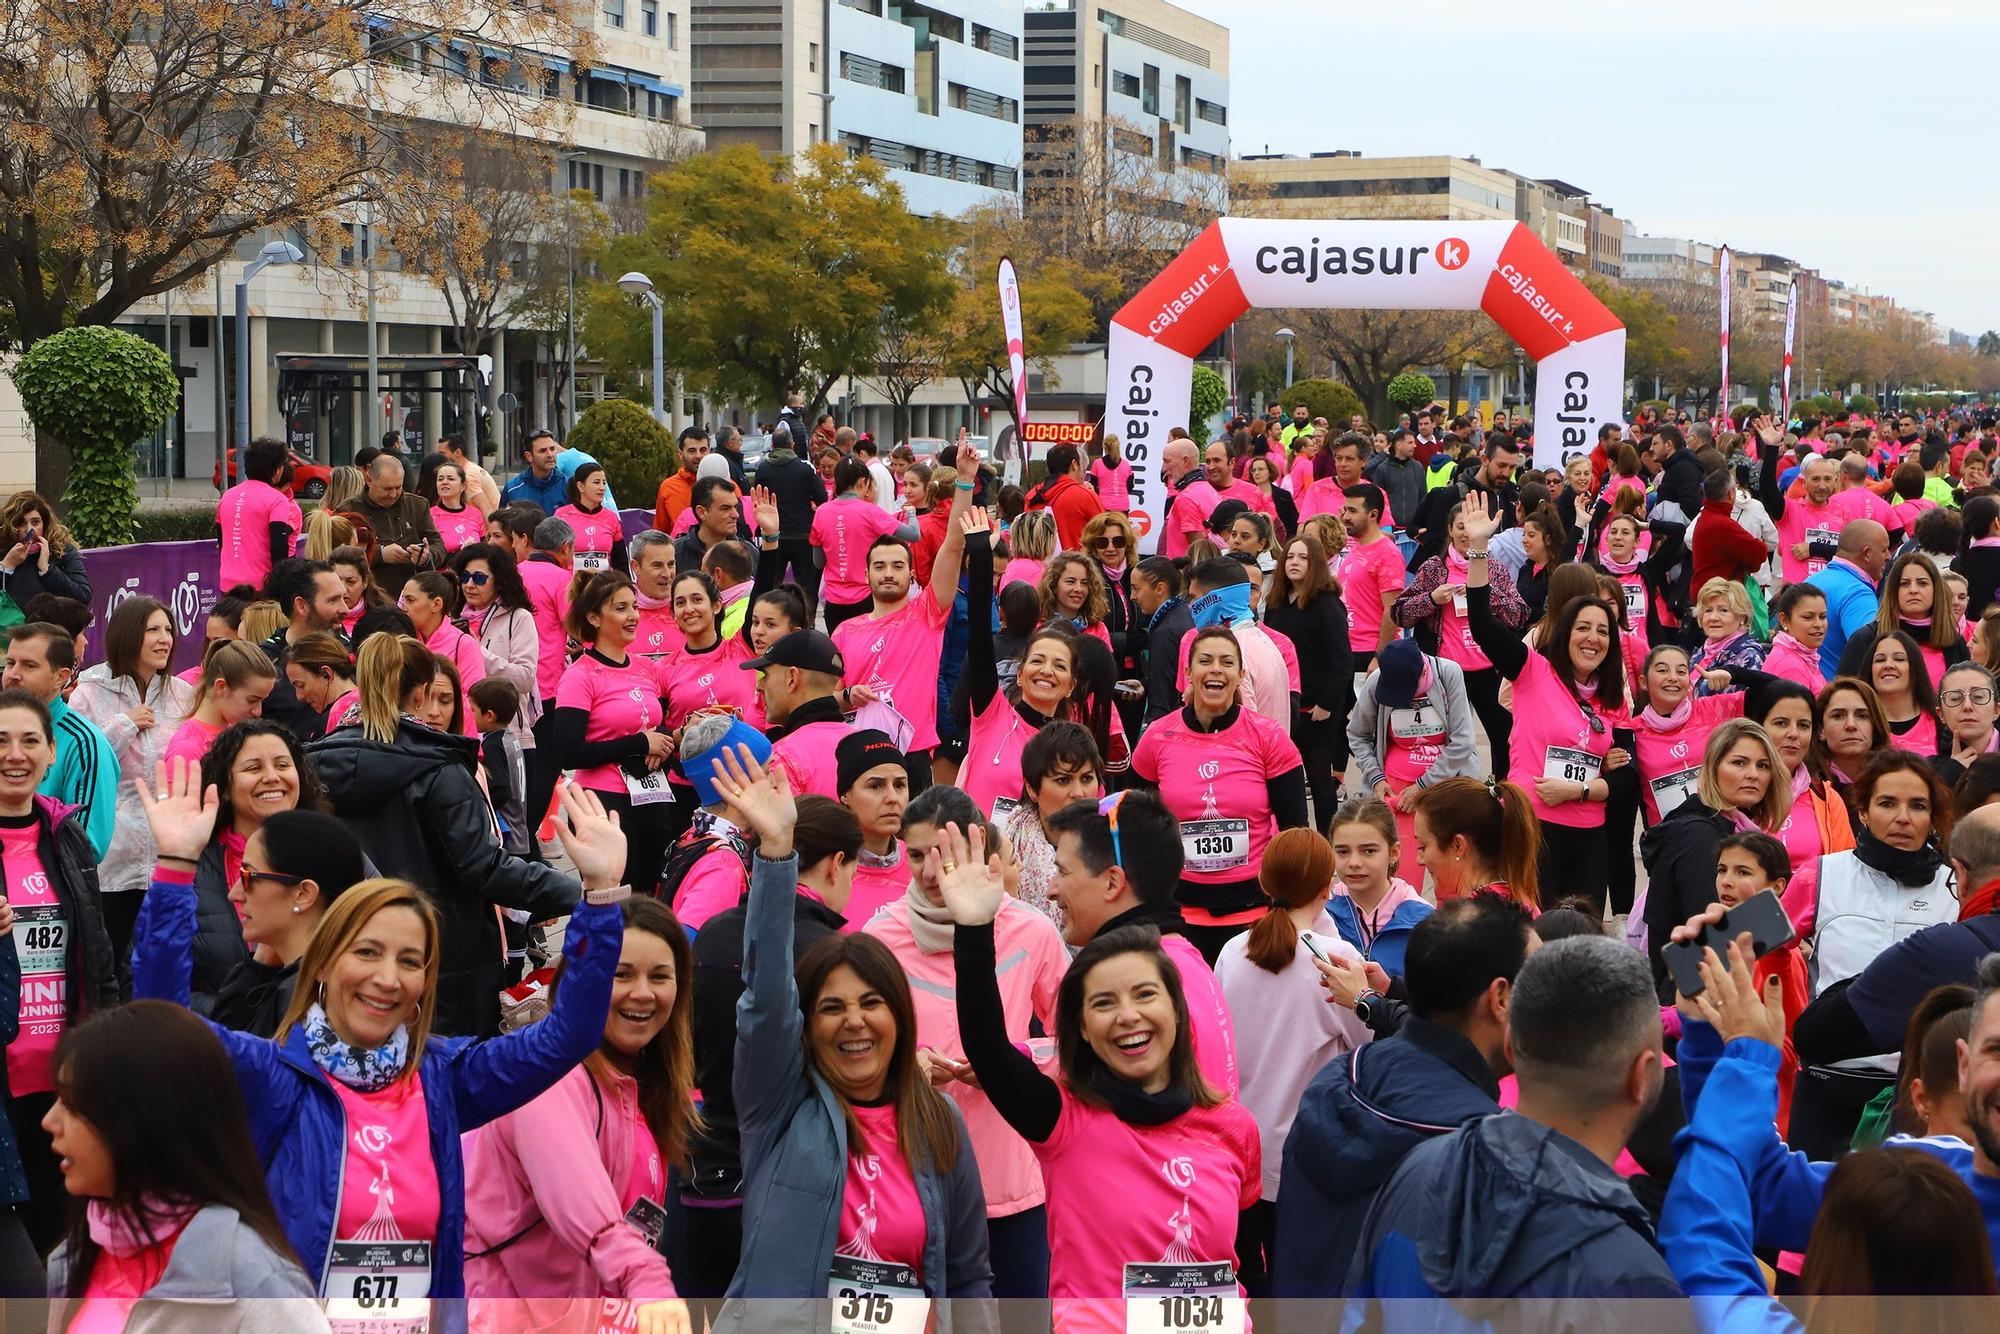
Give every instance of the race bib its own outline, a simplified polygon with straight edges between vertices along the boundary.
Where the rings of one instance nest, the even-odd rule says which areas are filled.
[[[15,908],[16,921],[13,933],[22,977],[40,975],[67,976],[68,922],[59,904],[46,904]]]
[[[1180,822],[1179,829],[1184,852],[1184,870],[1198,872],[1218,872],[1239,869],[1247,864],[1249,853],[1249,824],[1247,819],[1216,818]]]
[[[633,807],[672,802],[676,800],[664,770],[651,770],[637,777],[621,768],[620,772]]]
[[[1839,533],[1834,530],[1819,528],[1808,528],[1805,535],[1805,541],[1808,547],[1809,555],[1806,563],[1808,575],[1816,573],[1825,568],[1828,563],[1827,559],[1810,556],[1810,549],[1816,545],[1837,545]]]
[[[335,1334],[426,1334],[430,1324],[428,1291],[431,1279],[432,1243],[428,1241],[384,1241],[338,1240],[332,1245],[326,1287],[326,1315]]]
[[[668,1218],[662,1204],[642,1195],[625,1213],[625,1221],[639,1231],[650,1248],[657,1250]]]
[[[836,1254],[829,1269],[828,1294],[832,1309],[830,1334],[922,1334],[927,1324],[930,1303],[915,1272],[904,1264],[869,1260]]]
[[[1599,776],[1602,758],[1585,750],[1561,747],[1550,747],[1546,754],[1544,775],[1547,779],[1588,784]]]
[[[1392,708],[1390,712],[1390,735],[1397,740],[1410,741],[1435,741],[1447,735],[1442,712],[1424,695],[1413,700],[1410,708]]]
[[[1462,589],[1454,594],[1452,601],[1454,611],[1461,618],[1468,618],[1469,614],[1467,593]]]
[[[1232,1265],[1226,1262],[1201,1262],[1190,1264],[1125,1264],[1123,1284],[1127,1334],[1240,1334],[1246,1329],[1246,1303],[1239,1293]]]
[[[577,570],[592,573],[610,569],[611,560],[609,552],[577,551],[574,557],[574,565]]]
[[[1659,814],[1663,818],[1695,795],[1698,790],[1700,768],[1694,767],[1661,776],[1650,781],[1648,787],[1655,799]]]
[[[1627,630],[1636,630],[1644,623],[1646,612],[1646,592],[1642,584],[1623,584],[1623,589],[1627,615]]]
[[[1024,805],[1020,799],[1002,796],[995,799],[991,811],[991,820],[996,825],[1001,825]]]

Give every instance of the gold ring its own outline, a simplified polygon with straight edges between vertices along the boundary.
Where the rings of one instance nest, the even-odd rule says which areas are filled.
[[[957,868],[957,863],[950,860],[945,860],[942,864],[942,868],[946,874],[952,874]]]

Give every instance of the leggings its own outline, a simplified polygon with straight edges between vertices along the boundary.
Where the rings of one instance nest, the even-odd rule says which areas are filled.
[[[523,751],[526,784],[524,818],[532,860],[543,860],[537,832],[549,809],[562,769],[552,758],[550,734],[555,703],[554,699],[544,699],[542,712],[532,729],[537,744]]]
[[[15,1209],[38,1254],[48,1254],[63,1236],[71,1203],[49,1133],[40,1124],[55,1102],[54,1092],[14,1094],[8,1102],[7,1109],[30,1197]]]
[[[635,895],[658,897],[661,874],[668,851],[677,837],[675,803],[655,803],[635,807],[628,793],[592,789],[608,813],[616,813],[627,842],[626,879]],[[685,795],[685,790],[675,788],[676,798]]]
[[[992,1291],[994,1297],[1004,1299],[1038,1299],[1047,1297],[1050,1254],[1047,1232],[1047,1206],[1037,1206],[1008,1216],[988,1218],[989,1246],[993,1274]]]
[[[1539,897],[1544,910],[1565,898],[1585,898],[1592,902],[1599,917],[1603,915],[1607,895],[1609,868],[1608,848],[1604,826],[1576,827],[1543,821],[1540,826],[1542,838],[1538,867]]]
[[[1499,701],[1500,678],[1496,669],[1488,668],[1464,671],[1464,679],[1468,700],[1479,718],[1489,741],[1493,777],[1498,781],[1509,778],[1512,715]]]
[[[1636,896],[1637,859],[1634,849],[1634,827],[1640,812],[1640,795],[1635,791],[1629,797],[1613,799],[1606,803],[1605,839],[1608,874],[1608,897],[1612,914],[1630,914]]]
[[[1333,716],[1323,721],[1313,722],[1302,705],[1294,717],[1291,734],[1303,758],[1315,825],[1322,833],[1330,833],[1332,815],[1341,801],[1341,786],[1348,759],[1344,716]]]

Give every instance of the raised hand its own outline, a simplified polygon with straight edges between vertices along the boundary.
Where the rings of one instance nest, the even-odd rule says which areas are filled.
[[[1704,949],[1699,969],[1706,987],[1700,994],[1688,1000],[1725,1043],[1739,1037],[1750,1037],[1782,1049],[1785,1031],[1781,981],[1776,975],[1767,978],[1760,989],[1756,978],[1752,939],[1747,931],[1730,943],[1727,969],[1712,947]]]
[[[762,486],[752,487],[751,495],[753,511],[760,533],[773,538],[779,534],[780,522],[777,500],[773,492]]]
[[[615,812],[607,812],[596,794],[574,782],[563,785],[556,830],[561,845],[570,858],[585,889],[606,889],[625,883],[627,841]]]
[[[970,504],[960,516],[960,527],[967,537],[979,533],[987,533],[991,531],[991,518],[984,508]]]
[[[739,824],[760,836],[760,855],[767,860],[780,860],[792,855],[792,841],[797,812],[784,766],[775,763],[767,770],[745,745],[722,749],[711,779]]]
[[[945,905],[958,925],[977,926],[992,922],[997,915],[1006,896],[1001,858],[986,853],[984,827],[975,824],[968,834],[955,823],[948,822],[926,856],[927,871],[939,886]]]
[[[1481,489],[1469,492],[1463,504],[1461,518],[1465,528],[1469,549],[1477,550],[1484,549],[1491,538],[1502,526],[1503,516],[1494,508],[1491,497]]]
[[[170,775],[166,762],[155,763],[153,790],[149,791],[144,782],[135,784],[160,856],[193,862],[198,859],[212,837],[219,810],[219,794],[215,785],[202,786],[199,765],[190,765],[183,757],[175,757]]]

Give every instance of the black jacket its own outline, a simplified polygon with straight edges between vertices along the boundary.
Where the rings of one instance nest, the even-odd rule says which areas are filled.
[[[1649,955],[1663,1005],[1672,1001],[1675,986],[1660,953],[1674,928],[1705,909],[1715,898],[1716,860],[1719,842],[1736,828],[1730,817],[1706,806],[1697,796],[1689,798],[1640,836],[1640,854],[1649,878],[1645,910]]]
[[[1692,450],[1687,448],[1678,448],[1670,454],[1658,479],[1656,498],[1677,504],[1690,523],[1701,511],[1704,473]],[[1773,523],[1777,521],[1778,515],[1772,514]]]
[[[0,571],[0,591],[6,592],[23,611],[34,596],[43,592],[74,599],[87,605],[91,603],[92,589],[80,550],[74,544],[52,553],[48,571],[39,570],[37,557],[26,559],[12,572]]]
[[[358,724],[339,728],[307,749],[326,787],[335,814],[348,824],[383,875],[411,880],[429,892],[443,920],[438,1009],[433,1028],[441,1036],[490,1036],[498,1032],[503,951],[494,906],[518,908],[544,919],[570,913],[580,898],[580,884],[543,864],[528,862],[503,852],[490,809],[476,782],[478,738],[448,735],[404,717],[392,745],[365,739]]]
[[[1414,520],[1426,492],[1426,468],[1413,457],[1407,460],[1398,460],[1392,452],[1372,456],[1364,467],[1364,477],[1384,491],[1391,512],[1400,526],[1407,530]]]
[[[1120,576],[1113,580],[1093,555],[1092,560],[1107,587],[1107,611],[1103,624],[1110,637],[1119,679],[1136,677],[1144,638],[1141,628],[1144,619],[1131,600],[1131,581],[1132,566],[1129,562]]]
[[[1297,654],[1302,690],[1297,720],[1303,720],[1305,712],[1318,705],[1333,714],[1331,721],[1343,724],[1352,706],[1353,658],[1343,599],[1329,590],[1304,607],[1274,600],[1267,605],[1264,616],[1267,626],[1290,639]]]
[[[736,1199],[741,1192],[743,1173],[732,1081],[735,1067],[737,1004],[744,990],[742,976],[746,907],[741,903],[711,918],[694,937],[693,951],[695,977],[692,1025],[697,1084],[703,1091],[704,1132],[692,1139],[690,1150],[693,1177],[687,1188],[691,1194],[713,1201]],[[798,894],[794,902],[794,958],[817,940],[840,931],[846,919],[823,902]]]
[[[803,540],[808,537],[816,508],[827,501],[825,486],[816,468],[794,450],[778,449],[771,452],[757,470],[756,485],[772,492],[779,511],[779,533],[782,538]]]
[[[244,940],[242,922],[229,898],[230,887],[225,872],[225,853],[220,837],[214,837],[203,850],[195,870],[193,886],[196,900],[196,932],[193,944],[192,1006],[198,1013],[209,1014],[212,998],[238,966],[249,960],[252,954]]]
[[[1186,600],[1177,598],[1158,610],[1147,632],[1143,680],[1146,686],[1145,717],[1147,722],[1178,710],[1184,703],[1178,685],[1178,654],[1183,638],[1195,626]]]
[[[289,730],[303,744],[319,739],[324,734],[326,722],[324,716],[301,701],[282,667],[283,656],[288,646],[287,626],[262,643],[261,647],[277,671],[274,682],[262,705],[261,716],[277,722]],[[345,636],[336,628],[335,636],[345,644]]]
[[[282,1018],[289,1006],[296,986],[299,960],[281,966],[264,963],[252,957],[238,965],[213,995],[195,998],[194,1008],[215,1023],[230,1029],[268,1038],[275,1037]]]

